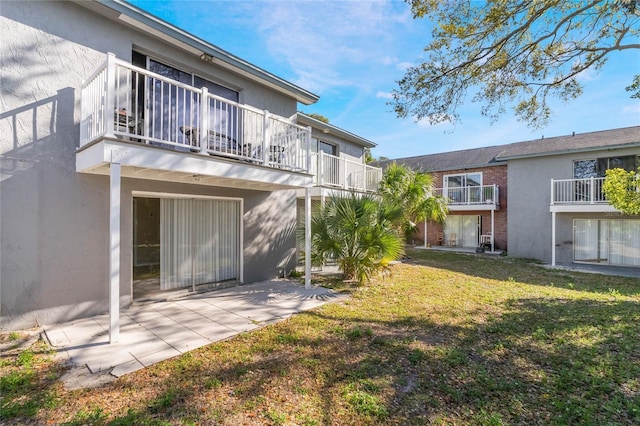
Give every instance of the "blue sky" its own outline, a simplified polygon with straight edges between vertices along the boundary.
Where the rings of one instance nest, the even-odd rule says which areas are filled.
[[[302,112],[323,114],[333,124],[377,143],[372,155],[395,158],[509,143],[547,137],[640,125],[640,100],[632,99],[624,89],[640,69],[640,51],[627,51],[614,55],[600,72],[585,72],[581,78],[584,88],[583,96],[570,103],[553,102],[554,114],[550,125],[543,129],[533,130],[517,120],[510,111],[493,124],[479,113],[481,105],[467,101],[461,110],[461,123],[433,125],[396,117],[388,103],[391,92],[407,67],[424,55],[423,48],[431,37],[427,21],[412,19],[408,5],[399,0],[365,1],[265,1],[178,1],[129,0],[135,5],[266,70],[317,94],[321,98],[316,104],[298,107]]]

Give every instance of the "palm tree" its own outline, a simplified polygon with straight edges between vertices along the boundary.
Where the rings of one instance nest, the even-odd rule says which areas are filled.
[[[397,224],[404,234],[405,240],[409,239],[416,229],[416,222],[425,220],[443,222],[448,212],[446,199],[441,196],[436,195],[432,177],[429,173],[415,172],[403,165],[393,162],[386,168],[379,186],[379,192],[385,202],[400,206],[402,206],[403,215]]]
[[[380,201],[371,195],[360,195],[352,194],[346,197],[330,197],[321,208],[313,212],[311,224],[312,242],[312,263],[318,265],[329,259],[335,259],[346,280],[356,280],[361,284],[369,280],[374,273],[386,268],[389,262],[403,256],[403,242],[393,224],[401,215],[401,207]]]

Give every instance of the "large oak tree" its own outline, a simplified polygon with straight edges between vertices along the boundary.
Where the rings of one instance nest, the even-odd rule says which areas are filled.
[[[482,104],[482,113],[494,121],[512,105],[518,118],[536,129],[547,124],[551,114],[549,100],[555,97],[567,102],[578,97],[582,92],[579,75],[588,70],[599,70],[613,53],[628,49],[640,49],[640,0],[490,0],[486,1],[466,0],[407,0],[411,5],[414,18],[426,18],[433,22],[433,41],[425,48],[426,56],[424,60],[407,70],[393,94],[392,104],[399,117],[409,116],[435,123],[459,120],[459,108],[467,97]],[[636,75],[632,82],[622,82],[633,97],[640,98],[640,76]]]

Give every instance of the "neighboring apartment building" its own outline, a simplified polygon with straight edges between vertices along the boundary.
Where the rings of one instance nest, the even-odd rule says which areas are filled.
[[[508,217],[509,255],[537,259],[553,264],[573,262],[606,265],[640,267],[640,217],[624,215],[608,204],[601,190],[606,170],[612,168],[622,168],[630,171],[637,170],[640,165],[640,127],[630,127],[580,134],[540,139],[532,141],[507,145],[497,159],[508,164],[508,188],[509,212]]]
[[[175,27],[121,0],[97,1],[3,2],[0,11],[2,41],[1,190],[1,263],[0,314],[3,328],[21,328],[111,311],[111,328],[116,337],[120,306],[170,291],[191,291],[270,279],[296,267],[296,237],[298,191],[310,204],[315,165],[312,149],[313,119],[297,114],[298,103],[309,106],[319,97]],[[339,152],[356,156],[363,143],[351,149],[348,138]]]
[[[553,264],[574,262],[607,265],[640,267],[640,217],[624,215],[610,205],[601,191],[606,170],[614,167],[635,170],[640,166],[640,126],[565,136],[548,138],[496,146],[392,160],[407,165],[415,170],[430,172],[434,177],[440,193],[449,199],[449,217],[444,225],[444,238],[440,238],[441,224],[428,224],[428,243],[433,246],[440,244],[461,247],[471,247],[484,243],[482,234],[487,232],[487,219],[483,209],[493,209],[494,219],[492,231],[496,249],[507,249],[510,256],[538,259]],[[480,189],[495,186],[497,204],[494,208]],[[457,233],[455,240],[447,240],[447,234]]]
[[[507,165],[495,160],[504,147],[495,146],[488,147],[403,158],[391,160],[420,172],[428,172],[432,176],[437,195],[443,195],[448,201],[449,211],[445,223],[417,223],[418,231],[415,233],[413,243],[419,245],[477,248],[482,242],[488,250],[505,250],[507,246]]]

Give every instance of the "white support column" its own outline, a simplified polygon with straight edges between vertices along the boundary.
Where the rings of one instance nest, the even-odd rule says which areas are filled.
[[[311,285],[311,188],[307,187],[305,190],[305,289],[310,289]]]
[[[495,243],[494,245],[495,238],[495,234],[494,223],[495,219],[494,218],[495,211],[493,208],[491,211],[491,251],[494,252],[495,250]]]
[[[428,238],[427,225],[428,222],[425,218],[424,223],[424,247],[425,249],[428,247],[427,238]]]
[[[556,212],[552,212],[552,231],[551,229],[552,235],[552,260],[551,264],[552,266],[556,266]]]
[[[119,304],[120,294],[119,290],[120,282],[120,231],[121,209],[121,164],[112,162],[110,165],[110,236],[109,240],[110,244],[109,291],[109,312],[110,316],[109,339],[110,343],[115,343],[119,341]]]

